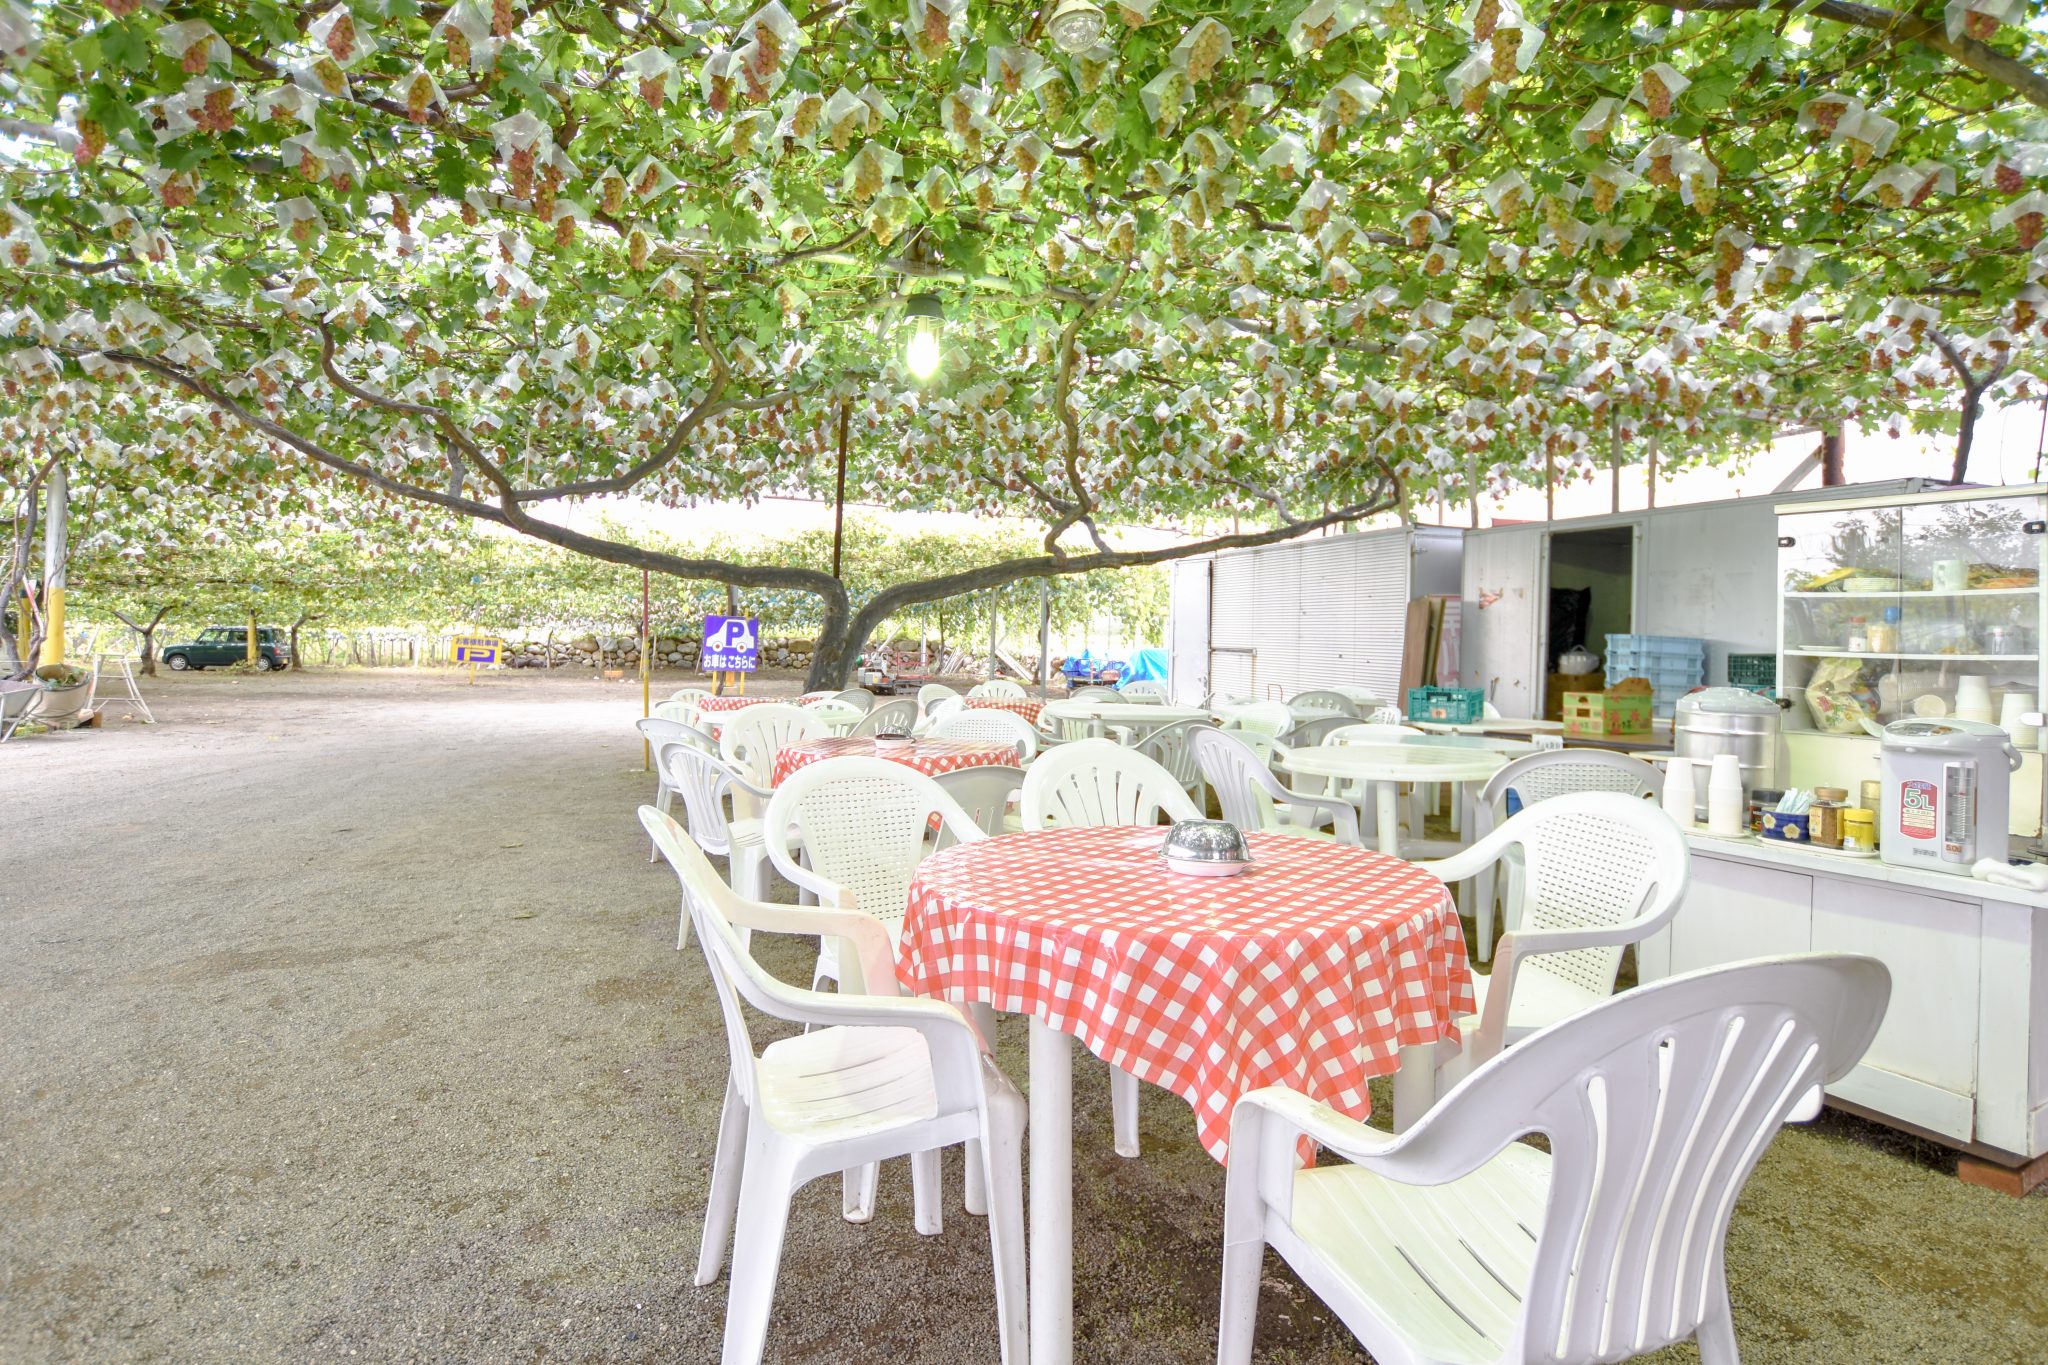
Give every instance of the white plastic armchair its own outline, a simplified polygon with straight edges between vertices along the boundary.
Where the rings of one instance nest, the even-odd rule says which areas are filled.
[[[1661,790],[1662,776],[1658,769],[1640,759],[1611,751],[1579,748],[1537,752],[1516,758],[1491,777],[1477,795],[1474,838],[1483,837],[1507,817],[1507,793],[1512,789],[1522,810],[1570,792],[1605,791],[1645,798]],[[1512,849],[1498,869],[1488,868],[1475,880],[1476,959],[1485,962],[1491,954],[1494,928],[1494,891],[1497,880],[1503,887],[1502,904],[1506,929],[1517,926],[1524,894],[1521,858]]]
[[[771,784],[775,760],[781,749],[792,744],[827,737],[828,729],[811,708],[777,703],[765,703],[744,708],[725,721],[720,732],[720,756],[737,765],[755,786],[765,788]]]
[[[1067,699],[1076,701],[1118,703],[1124,701],[1124,697],[1116,688],[1099,684],[1089,684],[1070,690]]]
[[[1086,739],[1063,744],[1044,755],[1025,772],[1022,800],[1022,827],[1026,831],[1057,827],[1137,825],[1201,818],[1201,813],[1173,774],[1156,761],[1107,739]],[[1114,1144],[1120,1155],[1133,1158],[1140,1154],[1137,1119],[1138,1081],[1132,1074],[1111,1066],[1111,1084]]]
[[[947,716],[961,713],[968,710],[965,699],[956,694],[951,696],[935,698],[926,712],[919,733],[928,733],[930,726]]]
[[[832,735],[845,735],[851,732],[868,711],[857,703],[836,696],[821,699],[802,708],[811,715]]]
[[[1480,1013],[1461,1018],[1462,1051],[1439,1069],[1439,1092],[1458,1077],[1531,1032],[1597,1004],[1612,994],[1623,948],[1658,931],[1674,917],[1689,878],[1689,849],[1682,832],[1657,804],[1615,793],[1576,793],[1558,797],[1521,812],[1456,856],[1416,865],[1452,885],[1496,863],[1509,847],[1521,850],[1528,891],[1521,926],[1502,936],[1491,975],[1473,979]]]
[[[706,733],[682,721],[651,717],[634,722],[650,748],[650,754],[658,758],[661,746],[671,743],[680,743],[715,756],[718,750],[716,740]],[[655,765],[657,788],[654,804],[657,810],[669,812],[674,792],[659,761]],[[650,844],[649,862],[654,861],[658,851]]]
[[[929,714],[933,703],[944,698],[957,698],[961,695],[954,689],[943,684],[928,683],[921,686],[917,692],[915,701],[917,710],[920,716]]]
[[[1283,786],[1260,755],[1236,733],[1206,727],[1190,733],[1187,743],[1208,785],[1215,790],[1224,819],[1244,830],[1267,830],[1313,837],[1330,837],[1357,846],[1361,843],[1356,809],[1344,799],[1298,793]],[[1328,824],[1334,832],[1326,835],[1321,827]]]
[[[1238,734],[1265,761],[1270,762],[1281,736],[1294,727],[1296,718],[1283,701],[1255,701],[1219,708],[1224,718],[1223,729]]]
[[[1150,678],[1135,680],[1122,686],[1119,693],[1125,701],[1141,703],[1158,703],[1163,704],[1169,700],[1169,692],[1166,682]]]
[[[771,977],[752,960],[735,930],[823,935],[856,939],[881,970],[890,948],[879,926],[851,912],[764,904],[736,896],[665,815],[642,806],[641,819],[676,871],[697,926],[726,1026],[730,1065],[695,1280],[700,1287],[715,1282],[734,1234],[721,1365],[758,1365],[764,1354],[791,1197],[818,1176],[857,1170],[902,1155],[912,1160],[915,1226],[925,1235],[941,1232],[938,1156],[944,1147],[965,1143],[981,1168],[992,1247],[999,1356],[1004,1365],[1025,1365],[1028,1347],[1021,1153],[1025,1106],[968,1020],[951,1004],[926,998],[830,995],[796,988]],[[741,1003],[772,1017],[807,1026],[807,1031],[755,1049]]]
[[[990,698],[1010,700],[1023,700],[1026,696],[1025,689],[1018,683],[1008,679],[994,678],[971,687],[966,696],[973,698]]]
[[[909,733],[919,718],[917,703],[909,698],[895,698],[885,701],[880,701],[854,724],[848,734],[856,736],[870,736],[884,730]]]
[[[975,708],[956,711],[935,720],[926,732],[930,739],[966,741],[1014,746],[1021,763],[1029,763],[1039,752],[1039,734],[1031,724],[1012,712],[993,708]]]
[[[697,700],[678,700],[673,698],[655,705],[650,712],[650,718],[695,726],[698,712]]]
[[[1356,701],[1346,694],[1333,688],[1321,688],[1304,690],[1287,699],[1286,703],[1298,720],[1307,720],[1325,716],[1359,718],[1362,714]]]
[[[1010,811],[1021,790],[1025,775],[1023,768],[1008,766],[980,765],[937,774],[933,780],[954,799],[985,834],[993,836],[1016,831],[1022,824]],[[944,847],[954,841],[942,829],[936,847]]]
[[[737,893],[751,900],[767,900],[767,856],[759,818],[745,818],[735,807],[763,808],[771,793],[754,786],[723,760],[686,744],[670,743],[657,748],[656,763],[668,788],[681,798],[688,818],[688,833],[708,856],[727,858],[731,885]],[[687,945],[689,924],[686,906],[678,927],[678,949]]]
[[[1233,1114],[1225,1215],[1219,1365],[1249,1365],[1265,1245],[1271,1244],[1382,1365],[1617,1362],[1695,1336],[1704,1365],[1736,1365],[1739,1356],[1725,1273],[1725,1238],[1735,1201],[1770,1141],[1818,1088],[1847,1074],[1870,1043],[1888,1004],[1889,973],[1873,958],[1816,954],[1727,965],[1645,986],[1546,1029],[1474,1073],[1403,1136],[1394,1139],[1282,1087],[1243,1096]],[[1306,1136],[1350,1162],[1295,1170],[1297,1141]],[[1533,1132],[1548,1137],[1548,1152],[1516,1140]]]
[[[1105,739],[1086,739],[1060,745],[1039,758],[1026,772],[1022,800],[1023,827],[1027,830],[1072,826],[1145,825],[1202,817],[1173,774],[1152,759]]]
[[[1137,752],[1156,761],[1169,772],[1200,808],[1205,805],[1205,785],[1203,775],[1188,741],[1193,731],[1215,729],[1207,720],[1190,718],[1154,728],[1133,746]]]
[[[688,686],[674,690],[667,699],[669,702],[678,703],[694,707],[714,695],[710,690],[701,687]]]
[[[980,826],[932,779],[902,764],[878,758],[844,756],[810,764],[791,774],[772,794],[763,821],[763,837],[771,865],[793,884],[816,895],[822,905],[863,912],[885,927],[892,938],[907,912],[909,887],[920,859],[930,851],[935,825],[955,842],[985,838]],[[822,940],[812,985],[834,980],[842,991],[894,991],[894,968],[880,979],[866,976],[858,959],[847,959],[836,937]]]
[[[876,695],[866,689],[857,687],[842,690],[833,694],[831,699],[844,702],[857,708],[864,715],[873,708],[877,700]]]

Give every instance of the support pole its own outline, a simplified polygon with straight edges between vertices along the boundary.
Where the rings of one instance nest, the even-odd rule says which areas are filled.
[[[246,661],[253,669],[259,658],[258,636],[259,627],[257,611],[253,605],[249,608],[245,652]]]
[[[1049,633],[1050,611],[1050,580],[1040,579],[1040,628],[1039,632],[1040,652],[1040,699],[1049,698]]]
[[[997,677],[997,595],[991,591],[989,603],[991,617],[990,626],[988,666],[988,676],[991,681]]]
[[[643,719],[651,716],[651,684],[650,663],[651,649],[650,626],[650,572],[643,567],[643,591],[640,652],[641,678],[643,686]],[[651,771],[651,742],[643,735],[643,771]]]
[[[62,665],[66,643],[65,618],[66,566],[68,555],[68,479],[64,463],[58,462],[51,467],[46,488],[43,610],[45,614],[45,632],[39,663],[45,667]]]
[[[837,429],[837,449],[832,566],[833,578],[841,578],[844,507],[848,452],[849,407],[843,398],[839,405]]]
[[[1658,475],[1658,442],[1654,433],[1649,439],[1647,447],[1647,504],[1650,509],[1656,508],[1656,486]]]

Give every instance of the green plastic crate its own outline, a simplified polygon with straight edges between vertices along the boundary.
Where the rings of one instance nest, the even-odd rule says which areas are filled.
[[[1456,724],[1471,724],[1483,718],[1485,694],[1482,689],[1422,687],[1408,690],[1408,720]]]
[[[1752,690],[1774,690],[1776,682],[1775,656],[1770,654],[1729,654],[1728,659],[1728,681],[1730,685]]]

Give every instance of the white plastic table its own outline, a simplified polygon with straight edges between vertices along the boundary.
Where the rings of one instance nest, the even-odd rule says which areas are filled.
[[[1374,784],[1380,852],[1398,855],[1399,847],[1397,786],[1402,782],[1466,784],[1486,781],[1508,761],[1510,756],[1493,749],[1471,748],[1444,743],[1404,743],[1307,746],[1290,750],[1281,757],[1281,766],[1298,775]]]
[[[1231,878],[1189,878],[1166,870],[1157,855],[1163,829],[1088,827],[1023,832],[955,846],[924,860],[911,886],[897,963],[899,981],[911,992],[1030,1016],[1030,1354],[1032,1365],[1070,1365],[1073,1359],[1072,1060],[1076,1038],[1107,1061],[1188,1100],[1202,1146],[1220,1162],[1228,1156],[1228,1117],[1237,1098],[1265,1085],[1286,1084],[1357,1118],[1371,1113],[1370,1079],[1393,1075],[1396,1129],[1405,1128],[1432,1100],[1436,1047],[1474,1002],[1461,925],[1440,881],[1416,866],[1351,846],[1267,831],[1249,833],[1253,869]]]
[[[1057,720],[1085,722],[1092,737],[1102,737],[1105,727],[1110,725],[1140,728],[1139,740],[1152,730],[1179,720],[1211,718],[1212,713],[1204,708],[1159,704],[1061,699],[1046,702],[1041,715]]]

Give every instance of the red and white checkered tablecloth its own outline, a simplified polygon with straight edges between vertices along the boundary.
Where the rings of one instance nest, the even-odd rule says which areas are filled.
[[[1443,883],[1410,863],[1348,845],[1264,832],[1248,834],[1255,866],[1240,876],[1204,880],[1170,872],[1155,855],[1163,830],[1110,827],[1025,832],[957,846],[925,859],[912,884],[898,955],[899,979],[916,993],[1033,1015],[1136,1077],[1172,1090],[1192,1105],[1202,1145],[1220,1161],[1227,1157],[1229,1114],[1238,1097],[1264,1086],[1284,1083],[1359,1119],[1370,1114],[1369,1079],[1396,1071],[1399,1048],[1456,1036],[1455,1016],[1475,1008],[1460,922]]]
[[[1039,718],[1045,704],[1043,700],[1024,698],[970,697],[964,699],[966,707],[980,709],[998,709],[1008,711],[1021,717],[1034,726],[1038,724]]]
[[[723,712],[734,711],[753,705],[780,701],[786,704],[793,703],[795,699],[760,696],[713,696],[699,699],[694,704],[698,712]]]
[[[881,757],[907,766],[930,776],[976,766],[1017,765],[1019,755],[1015,747],[974,741],[916,740],[908,747],[879,753],[874,739],[868,736],[824,738],[800,743],[780,749],[772,769],[772,785],[780,785],[792,772],[809,764],[838,756]]]

